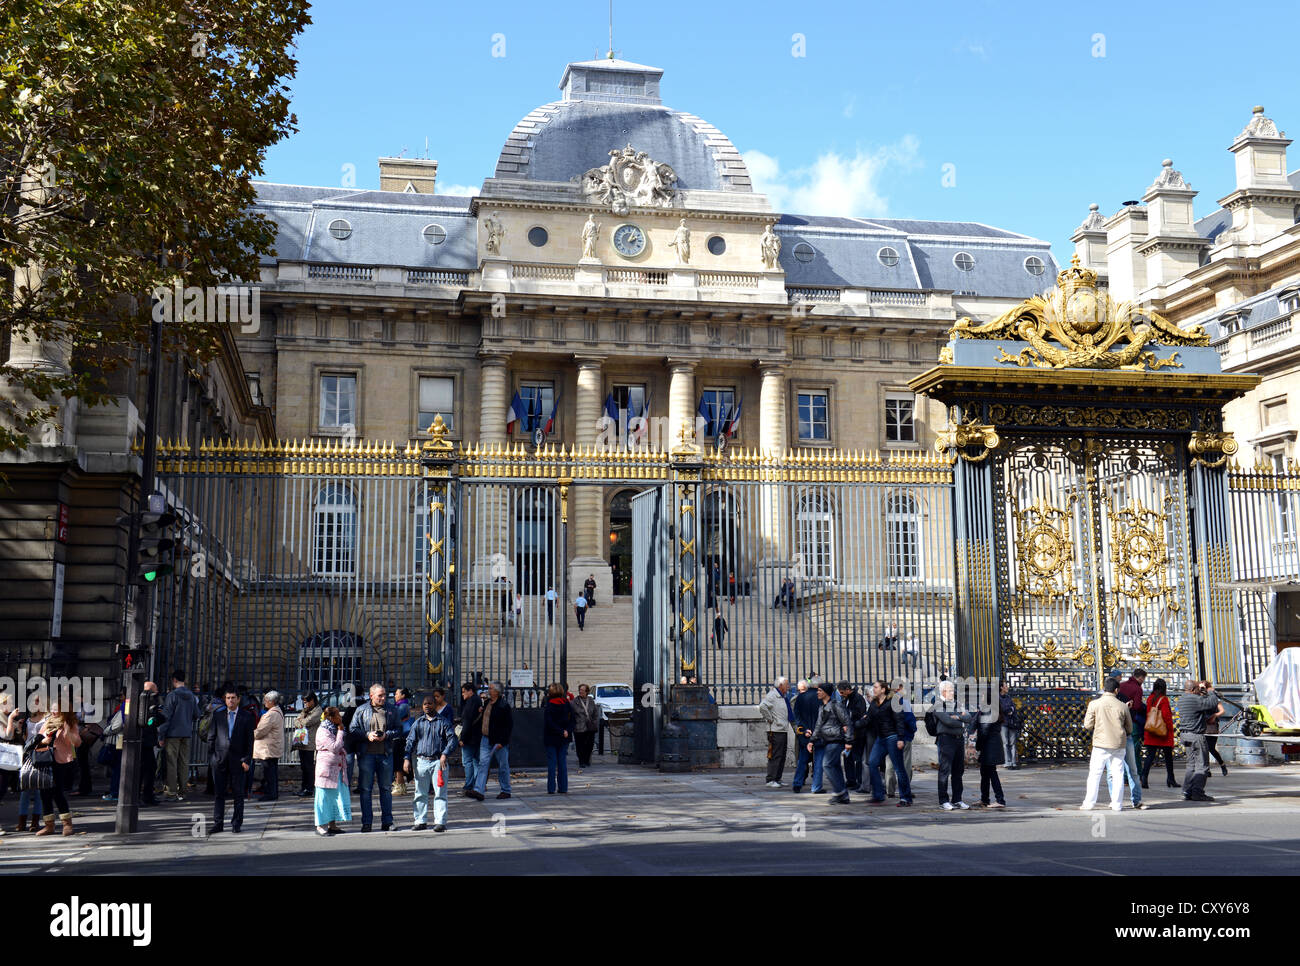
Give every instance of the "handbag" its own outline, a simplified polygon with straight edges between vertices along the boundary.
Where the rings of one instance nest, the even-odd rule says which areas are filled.
[[[0,770],[16,772],[20,770],[23,756],[21,747],[15,744],[7,743],[0,743]]]
[[[35,748],[38,738],[34,735],[28,746],[19,774],[19,790],[30,791],[48,791],[54,788],[53,766],[54,762],[53,751],[50,747],[42,750]]]
[[[1167,727],[1163,715],[1160,711],[1160,706],[1158,702],[1156,705],[1152,706],[1151,710],[1144,725],[1144,731],[1154,736],[1163,738],[1167,736]]]

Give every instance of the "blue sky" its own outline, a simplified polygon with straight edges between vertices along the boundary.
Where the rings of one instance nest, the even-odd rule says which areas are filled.
[[[1226,149],[1260,103],[1283,130],[1300,132],[1300,70],[1296,69],[1294,3],[1120,3],[1066,4],[997,2],[737,3],[627,3],[615,0],[615,48],[621,58],[663,68],[663,103],[705,117],[731,138],[778,209],[802,213],[980,221],[1049,240],[1059,261],[1069,261],[1069,236],[1095,200],[1107,215],[1144,192],[1168,156],[1197,191],[1196,215],[1207,214],[1233,187],[1232,157]],[[340,185],[345,165],[354,165],[358,188],[378,187],[377,157],[401,152],[437,158],[439,191],[477,188],[492,173],[498,152],[515,122],[536,106],[556,99],[564,64],[606,52],[608,0],[578,0],[557,4],[321,1],[299,45],[299,71],[291,86],[300,132],[270,150],[265,178],[299,184]],[[792,56],[800,33],[805,56]]]

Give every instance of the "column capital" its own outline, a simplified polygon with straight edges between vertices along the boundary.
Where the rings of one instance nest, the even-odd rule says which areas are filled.
[[[676,371],[693,373],[698,364],[698,359],[670,356],[664,358],[664,364],[672,371]]]
[[[585,369],[601,369],[607,358],[606,355],[581,353],[574,353],[573,358],[575,363],[580,370]]]
[[[758,369],[761,375],[765,377],[772,376],[781,376],[785,374],[790,364],[788,360],[759,360],[754,363],[754,367]]]
[[[490,349],[480,349],[477,354],[479,360],[482,366],[487,367],[503,367],[509,364],[511,353],[505,351]]]

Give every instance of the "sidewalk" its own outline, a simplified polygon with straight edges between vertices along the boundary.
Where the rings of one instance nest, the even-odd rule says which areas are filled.
[[[248,803],[243,833],[198,837],[211,819],[211,799],[202,796],[141,811],[140,834],[126,838],[112,835],[112,806],[75,800],[77,836],[41,838],[9,831],[0,842],[0,859],[6,872],[97,874],[254,873],[346,874],[359,870],[428,874],[432,864],[455,872],[685,874],[841,871],[858,874],[870,863],[898,873],[1058,874],[1182,874],[1191,862],[1223,874],[1293,874],[1300,865],[1300,767],[1233,768],[1227,778],[1214,774],[1207,789],[1216,804],[1184,803],[1179,790],[1156,786],[1145,793],[1152,809],[1111,813],[1106,792],[1096,812],[1079,811],[1087,768],[1039,766],[1001,773],[1009,808],[944,812],[937,807],[936,773],[918,768],[914,807],[867,806],[868,795],[855,794],[849,807],[827,805],[827,797],[766,788],[757,770],[665,775],[651,769],[599,763],[583,773],[571,772],[568,796],[545,794],[545,772],[531,770],[512,776],[514,798],[497,802],[495,777],[482,804],[460,797],[459,782],[452,784],[447,833],[411,832],[411,795],[394,799],[395,831],[380,833],[377,794],[374,832],[362,835],[355,797],[354,820],[340,836],[323,839],[313,833],[311,800],[287,796],[272,804]],[[0,810],[6,829],[13,827],[17,801],[7,798]],[[978,802],[978,776],[968,771],[965,801]]]

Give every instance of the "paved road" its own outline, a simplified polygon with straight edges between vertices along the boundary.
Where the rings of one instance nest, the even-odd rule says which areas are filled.
[[[664,875],[831,870],[859,874],[870,864],[893,872],[1036,875],[1157,873],[1185,874],[1189,860],[1220,875],[1295,874],[1300,868],[1300,767],[1234,768],[1228,777],[1213,776],[1208,791],[1220,799],[1213,805],[1184,804],[1177,789],[1155,787],[1147,793],[1154,807],[1141,812],[1079,811],[1085,772],[1081,766],[1027,768],[1002,774],[1010,809],[945,813],[936,807],[935,774],[921,772],[914,808],[869,807],[861,795],[849,807],[828,806],[826,797],[768,789],[755,771],[665,775],[648,769],[599,764],[572,777],[569,796],[547,796],[544,771],[516,776],[514,799],[495,802],[495,778],[482,805],[453,795],[448,833],[410,832],[411,796],[396,799],[397,832],[360,834],[358,818],[344,835],[322,840],[312,830],[309,801],[290,797],[270,805],[249,804],[243,833],[196,838],[191,833],[210,818],[210,799],[202,797],[142,811],[141,833],[128,841],[113,835],[111,807],[96,801],[77,808],[77,836],[40,839],[10,831],[0,840],[0,873],[134,874],[347,873],[363,868],[413,874],[451,870],[461,873],[599,873]],[[17,799],[9,796],[0,808],[5,829],[13,829]],[[966,801],[978,800],[978,776],[967,788]]]

